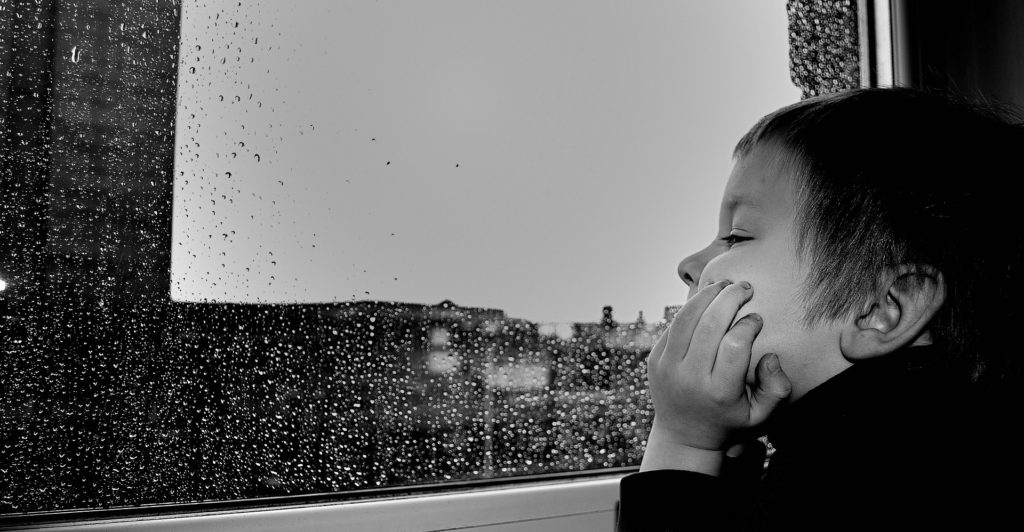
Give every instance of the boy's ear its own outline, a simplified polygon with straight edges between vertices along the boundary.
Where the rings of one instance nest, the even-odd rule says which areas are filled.
[[[840,347],[845,358],[852,361],[862,360],[887,354],[927,336],[928,325],[945,300],[946,290],[944,279],[941,273],[933,268],[916,265],[900,267],[886,277],[885,289],[883,293],[869,301],[855,317],[841,330]]]

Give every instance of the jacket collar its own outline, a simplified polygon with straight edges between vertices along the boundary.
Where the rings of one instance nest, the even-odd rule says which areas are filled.
[[[934,410],[938,405],[924,404],[933,401],[937,390],[955,390],[954,376],[940,350],[932,346],[917,346],[902,349],[884,356],[859,362],[808,392],[798,400],[782,408],[767,426],[768,440],[779,449],[795,444],[818,442],[822,439],[858,430],[863,424],[874,425],[909,415],[918,415],[920,409]]]

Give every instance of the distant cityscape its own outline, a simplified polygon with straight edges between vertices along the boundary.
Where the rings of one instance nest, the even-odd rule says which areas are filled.
[[[203,407],[177,413],[207,418],[179,421],[185,425],[215,422],[217,432],[234,434],[246,444],[227,445],[222,441],[203,441],[225,464],[252,464],[259,480],[248,488],[259,494],[325,489],[327,479],[345,489],[600,468],[638,464],[652,413],[646,392],[644,359],[666,325],[637,321],[620,324],[614,320],[611,307],[605,307],[601,321],[572,324],[572,335],[542,334],[545,328],[525,320],[508,318],[501,310],[461,307],[448,300],[432,306],[365,301],[341,304],[276,306],[181,304],[181,326],[174,329],[169,347],[182,355],[197,349],[239,371],[226,381],[224,371],[196,372],[210,401]],[[303,463],[302,456],[320,456],[320,469]],[[225,479],[226,484],[238,488],[238,479]]]
[[[499,309],[461,307],[448,300],[435,305],[360,301],[312,305],[172,304],[164,318],[156,352],[124,352],[103,358],[84,346],[64,352],[89,363],[78,365],[81,376],[61,375],[65,387],[47,401],[20,403],[12,388],[6,396],[5,430],[9,434],[27,426],[76,427],[55,451],[41,451],[47,441],[18,438],[5,466],[16,475],[7,478],[30,483],[35,468],[76,471],[100,485],[85,502],[44,498],[31,491],[5,491],[3,512],[81,505],[110,506],[193,500],[216,500],[351,490],[638,465],[652,414],[645,383],[645,359],[666,323],[616,322],[611,307],[604,307],[602,320],[559,328],[508,317]],[[39,347],[27,342],[6,347],[6,354],[27,358]],[[46,370],[64,356],[36,358],[35,370]],[[95,390],[112,410],[93,411],[96,397],[81,390]],[[130,315],[131,305],[106,309],[116,315]],[[75,444],[75,432],[89,443]]]

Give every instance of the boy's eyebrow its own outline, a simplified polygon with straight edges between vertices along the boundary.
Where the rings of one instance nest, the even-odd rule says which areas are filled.
[[[725,202],[726,209],[730,212],[734,212],[739,206],[745,206],[756,209],[760,209],[760,205],[755,196],[743,194],[741,195],[733,195],[728,197]]]

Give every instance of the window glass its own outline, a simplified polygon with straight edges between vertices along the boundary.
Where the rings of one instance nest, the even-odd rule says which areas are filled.
[[[719,197],[730,169],[732,145],[762,115],[801,96],[789,79],[786,2],[439,1],[231,1],[110,4],[99,1],[0,6],[6,32],[5,150],[4,249],[9,260],[0,264],[0,314],[4,337],[0,415],[0,513],[42,511],[335,492],[639,465],[651,415],[643,360],[686,292],[674,269],[679,260],[714,237]]]

